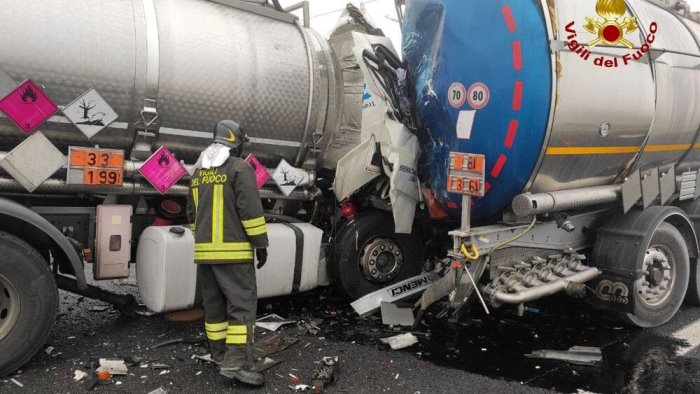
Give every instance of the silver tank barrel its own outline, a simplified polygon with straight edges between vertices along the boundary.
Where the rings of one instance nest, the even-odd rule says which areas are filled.
[[[316,141],[322,157],[324,145],[330,142],[339,126],[338,112],[342,86],[330,48],[314,31],[304,28],[292,15],[237,0],[202,1],[198,0],[22,1],[0,0],[0,80],[19,82],[29,78],[41,85],[50,98],[60,106],[66,105],[93,86],[120,116],[116,122],[89,140],[59,113],[39,128],[64,154],[70,145],[94,146],[129,150],[141,138],[137,131],[158,114],[148,131],[156,135],[146,143],[152,148],[165,145],[186,162],[193,163],[200,151],[211,142],[213,126],[221,119],[235,119],[253,139],[252,151],[265,165],[274,166],[282,158],[298,166]],[[9,151],[27,136],[6,118],[0,116],[0,150]],[[0,90],[7,92],[7,87],[0,82]]]
[[[612,185],[610,186],[604,186],[570,190],[539,193],[524,193],[517,196],[513,199],[512,208],[516,215],[522,217],[539,214],[566,210],[577,209],[614,203],[620,201],[621,197],[621,185]]]

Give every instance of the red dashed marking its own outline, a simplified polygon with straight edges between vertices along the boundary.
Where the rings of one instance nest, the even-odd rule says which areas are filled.
[[[522,45],[521,41],[516,39],[512,43],[512,55],[513,67],[515,71],[521,71],[523,67]],[[522,99],[524,87],[524,82],[521,80],[516,80],[514,85],[513,92],[512,107],[514,111],[520,111],[522,107]],[[519,123],[517,119],[512,119],[509,124],[508,130],[504,142],[505,147],[509,149],[513,146],[517,134]],[[510,33],[514,33],[517,29],[517,25],[510,6],[504,4],[502,11],[505,23]],[[507,155],[501,154],[498,158],[491,172],[491,177],[496,178],[500,175],[507,161]],[[487,194],[491,187],[491,183],[485,182],[485,191]]]
[[[521,71],[523,66],[522,61],[522,50],[521,41],[519,40],[514,40],[512,44],[513,58],[513,68],[517,71]]]
[[[520,110],[522,106],[522,96],[524,85],[523,81],[518,79],[515,83],[514,87],[513,100],[512,107],[513,105],[513,110],[517,111],[521,111]]]
[[[506,5],[502,8],[503,15],[508,29],[511,33],[514,33],[517,27],[514,19],[512,13],[510,6]]]
[[[511,148],[514,142],[517,132],[519,121],[513,118],[510,122],[508,130],[504,144],[506,148]]]
[[[497,160],[491,172],[491,176],[496,179],[500,174],[507,160],[507,158],[505,154],[501,154]]]

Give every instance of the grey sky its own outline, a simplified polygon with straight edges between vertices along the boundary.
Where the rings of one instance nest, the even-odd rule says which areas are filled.
[[[339,17],[347,3],[353,3],[359,7],[364,7],[369,20],[384,31],[387,36],[391,38],[397,49],[399,49],[400,43],[400,31],[398,23],[396,21],[396,13],[394,5],[394,0],[310,0],[310,5],[312,20],[311,27],[326,37],[328,37],[336,25]],[[686,0],[693,11],[700,11],[700,0]],[[281,5],[285,7],[296,3],[300,0],[280,0]]]

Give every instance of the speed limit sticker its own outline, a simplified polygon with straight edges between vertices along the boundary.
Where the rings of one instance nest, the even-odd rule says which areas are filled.
[[[490,99],[490,92],[488,87],[484,83],[478,82],[471,85],[467,93],[467,100],[470,106],[474,109],[481,109],[485,107],[488,103]]]
[[[466,95],[466,88],[462,83],[458,82],[454,82],[449,88],[448,93],[448,100],[451,106],[457,109],[464,105],[467,98]]]

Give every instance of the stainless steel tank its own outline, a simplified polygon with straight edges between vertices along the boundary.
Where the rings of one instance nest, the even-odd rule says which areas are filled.
[[[274,165],[282,158],[298,166],[311,156],[321,161],[339,126],[339,105],[342,87],[333,56],[326,42],[317,33],[300,25],[294,16],[238,0],[138,0],[78,1],[73,0],[29,1],[0,0],[0,76],[19,82],[29,78],[41,85],[50,98],[59,105],[66,105],[91,87],[95,87],[120,116],[116,122],[89,140],[59,113],[39,128],[64,154],[70,145],[94,145],[131,151],[135,141],[148,150],[164,144],[180,158],[192,163],[203,148],[211,142],[213,126],[221,119],[233,119],[241,123],[254,142],[252,150],[265,164]],[[27,136],[4,116],[0,121],[0,150],[9,151]]]
[[[423,137],[424,161],[432,188],[453,215],[459,215],[460,196],[446,194],[445,189],[449,151],[457,151],[486,154],[486,196],[476,201],[474,213],[477,218],[493,217],[509,207],[514,197],[523,192],[546,192],[614,184],[637,170],[666,172],[673,166],[677,174],[700,167],[700,152],[697,148],[700,127],[700,25],[673,12],[643,0],[560,0],[480,2],[456,0],[413,0],[407,3],[403,29],[405,56],[415,77],[418,112],[427,134]]]

